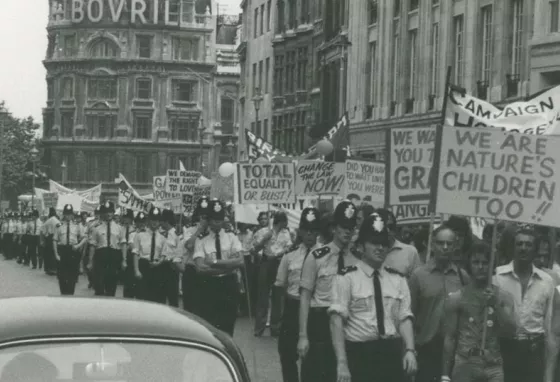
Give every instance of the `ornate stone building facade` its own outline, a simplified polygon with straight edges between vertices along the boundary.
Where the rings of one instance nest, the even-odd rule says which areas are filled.
[[[211,13],[216,7],[215,0],[50,0],[51,11],[47,30],[49,42],[44,64],[47,70],[48,101],[44,111],[44,144],[47,161],[50,165],[53,179],[60,181],[67,187],[80,189],[103,183],[108,196],[116,194],[114,180],[120,172],[141,192],[151,193],[152,176],[164,174],[167,168],[179,168],[179,159],[191,170],[203,169],[207,175],[218,167],[218,157],[214,152],[222,134],[235,135],[235,113],[225,117],[217,105],[222,104],[223,86],[228,87],[227,92],[237,93],[236,85],[224,82],[216,64],[216,16]],[[202,126],[208,134],[201,134]]]
[[[385,130],[395,127],[422,127],[439,124],[440,119],[446,71],[447,66],[452,66],[451,82],[463,87],[471,94],[497,104],[518,100],[543,87],[543,83],[534,86],[537,73],[530,70],[530,52],[550,45],[551,33],[536,33],[532,41],[534,13],[535,31],[551,25],[545,14],[555,15],[552,23],[558,32],[558,1],[551,1],[556,13],[547,11],[548,3],[531,0],[452,0],[419,1],[415,0],[378,0],[348,1],[349,20],[348,37],[350,41],[346,94],[346,107],[351,119],[351,145],[355,153],[374,159],[385,159]],[[538,61],[546,66],[551,61],[533,56],[533,64]],[[542,11],[535,14],[535,6]]]

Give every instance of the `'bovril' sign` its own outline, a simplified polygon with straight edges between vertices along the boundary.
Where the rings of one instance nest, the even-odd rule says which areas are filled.
[[[172,26],[179,26],[178,20],[170,20],[170,13],[176,17],[177,12],[170,12],[170,2],[165,0],[128,0],[130,7],[127,13],[126,0],[112,0],[108,1],[102,0],[71,0],[71,17],[73,23],[80,23],[87,19],[90,23],[98,23],[105,19],[108,13],[114,23],[120,22],[124,14],[129,15],[131,23],[153,24],[157,24],[161,13],[163,13],[163,21],[165,25]]]

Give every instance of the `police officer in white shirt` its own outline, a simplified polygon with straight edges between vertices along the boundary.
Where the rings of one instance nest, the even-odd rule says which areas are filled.
[[[160,233],[165,237],[165,241],[162,253],[164,260],[160,267],[162,280],[164,286],[162,299],[168,302],[168,304],[174,307],[179,307],[179,268],[175,265],[183,261],[183,248],[180,244],[179,236],[175,228],[175,215],[171,210],[165,209],[162,214]]]
[[[196,240],[193,258],[197,269],[201,276],[199,291],[203,297],[199,312],[201,317],[228,334],[233,335],[235,323],[237,317],[240,291],[235,271],[243,267],[244,261],[241,242],[234,233],[224,229],[225,209],[222,203],[215,198],[209,204],[208,210],[210,231],[207,235]]]

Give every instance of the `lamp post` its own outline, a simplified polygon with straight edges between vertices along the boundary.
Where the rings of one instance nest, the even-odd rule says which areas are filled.
[[[64,159],[61,165],[61,181],[63,186],[65,186],[66,180],[66,175],[67,165]]]
[[[234,153],[234,149],[235,149],[237,145],[234,143],[233,142],[232,138],[229,143],[226,145],[228,148],[230,152],[230,158],[231,162],[235,162]]]
[[[205,136],[207,133],[203,123],[204,121],[202,117],[200,120],[200,124],[198,129],[199,133],[200,151],[200,170],[201,176],[203,173],[204,164],[203,161],[203,140]]]
[[[252,99],[253,104],[255,109],[256,117],[256,130],[257,135],[261,136],[263,139],[268,140],[268,137],[264,136],[261,135],[261,132],[259,128],[259,112],[261,104],[263,100],[263,96],[262,95],[259,87],[256,87],[255,90],[254,96]]]
[[[0,203],[2,200],[2,191],[3,169],[3,163],[4,157],[3,159],[4,138],[4,134],[5,118],[10,115],[9,114],[3,107],[4,106],[0,106]]]
[[[34,145],[30,151],[30,157],[32,164],[32,183],[31,202],[32,200],[31,206],[32,210],[34,209],[35,189],[36,168],[36,164],[39,158],[39,151]]]

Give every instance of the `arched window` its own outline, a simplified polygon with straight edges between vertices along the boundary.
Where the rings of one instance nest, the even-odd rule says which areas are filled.
[[[111,41],[107,39],[100,39],[94,43],[91,47],[90,52],[90,57],[101,58],[112,58],[118,56],[118,47]]]

